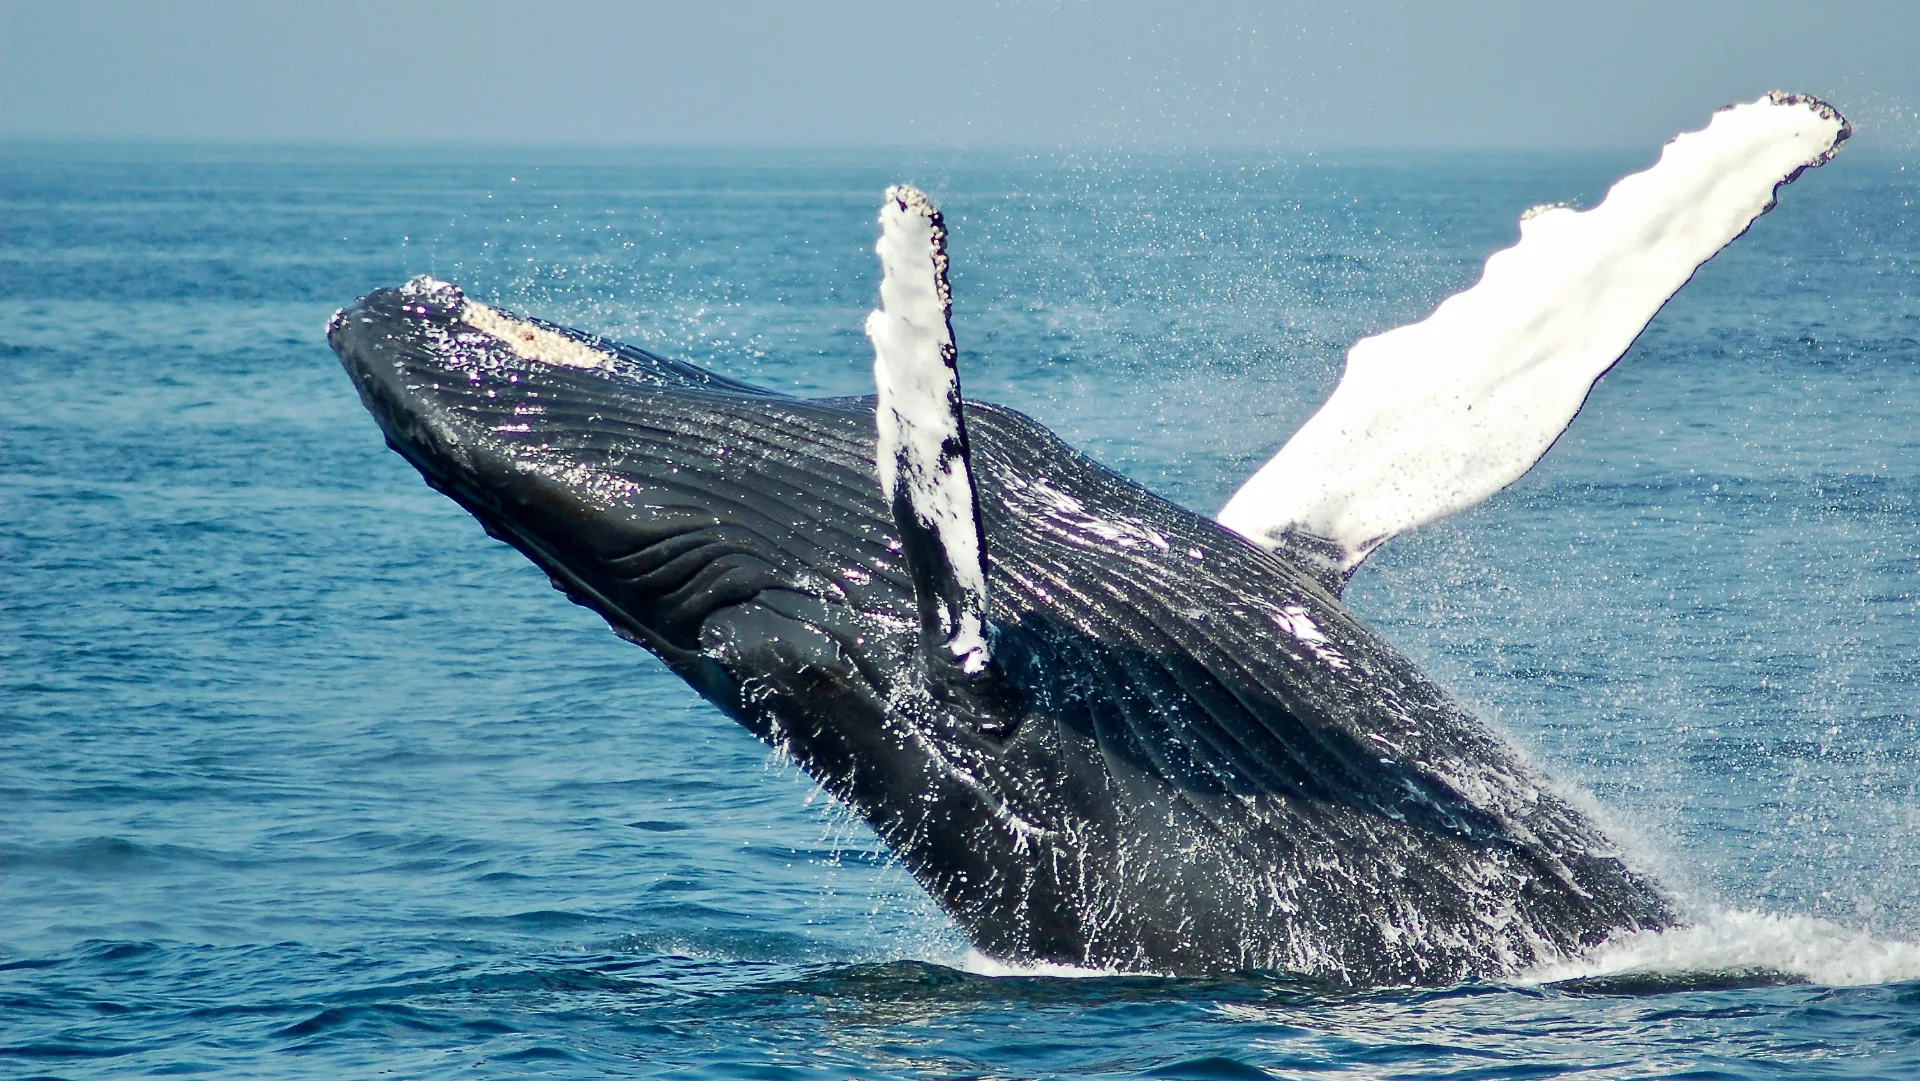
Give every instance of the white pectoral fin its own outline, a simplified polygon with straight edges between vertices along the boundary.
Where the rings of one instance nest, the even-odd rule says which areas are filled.
[[[1661,307],[1699,267],[1773,206],[1776,188],[1829,159],[1851,130],[1839,112],[1814,98],[1775,93],[1719,111],[1705,129],[1680,135],[1666,146],[1655,166],[1620,180],[1594,209],[1538,208],[1522,218],[1519,243],[1492,256],[1475,286],[1444,301],[1426,320],[1362,340],[1351,349],[1342,379],[1325,405],[1225,504],[1217,521],[1265,548],[1285,551],[1336,588],[1371,551],[1390,537],[1475,504],[1519,478],[1538,461],[1579,411],[1595,381],[1618,360]]]
[[[922,193],[908,186],[888,188],[880,215],[881,235],[875,249],[882,263],[881,306],[869,315],[864,328],[875,348],[877,463],[881,486],[894,515],[915,589],[924,637],[968,676],[984,671],[991,659],[987,623],[986,551],[973,481],[950,323],[951,302],[947,278],[946,232],[941,216]]]

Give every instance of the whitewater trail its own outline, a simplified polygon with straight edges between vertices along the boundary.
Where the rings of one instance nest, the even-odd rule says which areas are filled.
[[[1539,966],[1521,974],[1515,983],[1530,985],[1633,975],[1662,976],[1723,973],[1771,973],[1832,987],[1876,985],[1920,980],[1920,943],[1879,937],[1811,916],[1773,914],[1741,909],[1724,909],[1686,926],[1623,935],[1583,958]]]

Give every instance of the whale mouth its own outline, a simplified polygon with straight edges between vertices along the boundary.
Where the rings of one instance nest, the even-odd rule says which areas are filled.
[[[472,300],[452,284],[421,275],[398,288],[375,291],[329,320],[328,339],[394,448],[440,481],[476,465],[475,455],[490,453],[531,466],[536,460],[572,456],[584,462],[594,459],[590,442],[569,431],[603,419],[590,411],[636,392],[696,390],[766,399],[770,392],[630,347],[510,314]]]

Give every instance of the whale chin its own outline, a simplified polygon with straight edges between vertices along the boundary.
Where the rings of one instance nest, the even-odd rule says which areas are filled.
[[[1432,983],[1503,974],[1589,948],[1616,932],[1670,923],[1670,905],[1564,797],[1348,612],[1305,570],[1095,464],[1016,411],[965,404],[989,602],[979,649],[962,659],[928,648],[935,574],[877,483],[874,399],[801,400],[767,392],[674,360],[474,303],[449,284],[423,279],[371,294],[333,319],[328,337],[390,443],[426,477],[626,638],[649,649],[723,712],[783,751],[867,822],[989,957],[1163,974],[1268,968],[1352,983]]]

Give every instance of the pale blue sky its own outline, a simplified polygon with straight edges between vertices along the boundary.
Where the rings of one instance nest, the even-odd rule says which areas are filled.
[[[969,146],[1648,146],[1702,122],[1714,107],[1776,87],[1826,95],[1857,121],[1864,141],[1911,152],[1920,138],[1920,0],[1679,0],[1565,4],[1547,2],[1165,3],[1047,0],[935,4],[865,3],[363,2],[0,0],[0,137],[122,137],[229,141],[670,143]]]

